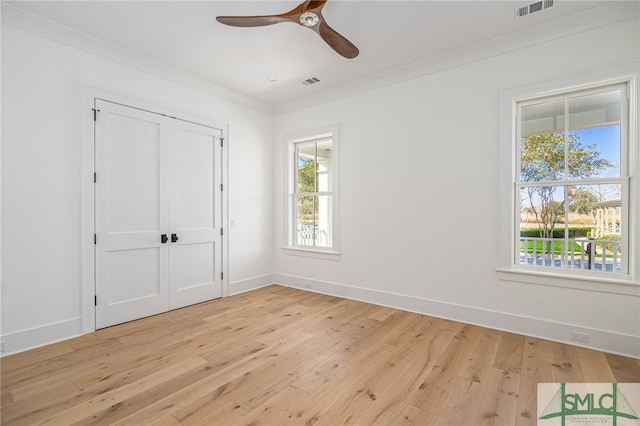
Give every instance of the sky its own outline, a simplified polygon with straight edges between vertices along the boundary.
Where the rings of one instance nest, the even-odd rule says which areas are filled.
[[[596,144],[596,149],[600,152],[602,157],[613,163],[620,164],[620,125],[612,125],[610,126],[597,127],[586,129],[582,129],[575,132],[579,134],[581,145],[587,145]],[[617,174],[619,177],[619,168]]]

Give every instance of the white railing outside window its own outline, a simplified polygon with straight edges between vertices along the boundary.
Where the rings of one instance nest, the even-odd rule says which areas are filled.
[[[520,237],[519,263],[523,265],[557,267],[555,268],[576,269],[620,273],[622,265],[622,241],[617,241],[594,239],[566,239],[530,237]]]

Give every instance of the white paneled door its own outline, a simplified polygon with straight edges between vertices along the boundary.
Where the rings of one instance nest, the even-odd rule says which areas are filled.
[[[222,296],[221,209],[222,187],[220,129],[191,123],[151,112],[96,99],[95,146],[95,192],[96,328],[101,328]]]

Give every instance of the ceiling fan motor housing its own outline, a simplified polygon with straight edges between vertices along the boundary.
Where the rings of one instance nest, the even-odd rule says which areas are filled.
[[[320,20],[318,16],[314,12],[306,12],[302,13],[299,18],[300,23],[304,26],[308,27],[312,27],[318,24],[319,20]]]

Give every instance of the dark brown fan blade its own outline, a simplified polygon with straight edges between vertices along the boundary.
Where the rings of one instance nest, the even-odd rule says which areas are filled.
[[[279,16],[220,16],[216,17],[217,21],[226,25],[240,27],[251,27],[264,26],[276,24],[282,22],[288,22],[292,20],[287,18],[278,15]]]
[[[322,14],[322,10],[328,0],[305,0],[293,9],[285,13],[279,15],[263,16],[240,16],[236,17],[228,16],[220,16],[216,18],[220,23],[232,26],[241,27],[254,27],[271,25],[282,22],[293,22],[311,29],[318,33],[321,37],[331,48],[344,57],[349,59],[357,57],[359,53],[359,49],[348,40],[330,27],[326,22]],[[315,15],[319,18],[319,22],[313,26],[306,23],[301,22],[300,18],[306,12],[310,12],[310,15]]]
[[[334,30],[328,25],[324,19],[322,19],[318,25],[318,33],[325,42],[334,50],[345,58],[352,59],[359,55],[359,49],[352,43],[350,41]]]
[[[308,4],[310,0],[306,0],[293,9],[285,13],[277,15],[259,16],[239,16],[235,17],[231,16],[220,16],[216,18],[218,22],[231,26],[242,27],[252,27],[272,25],[283,22],[294,22],[300,24],[299,17]]]

